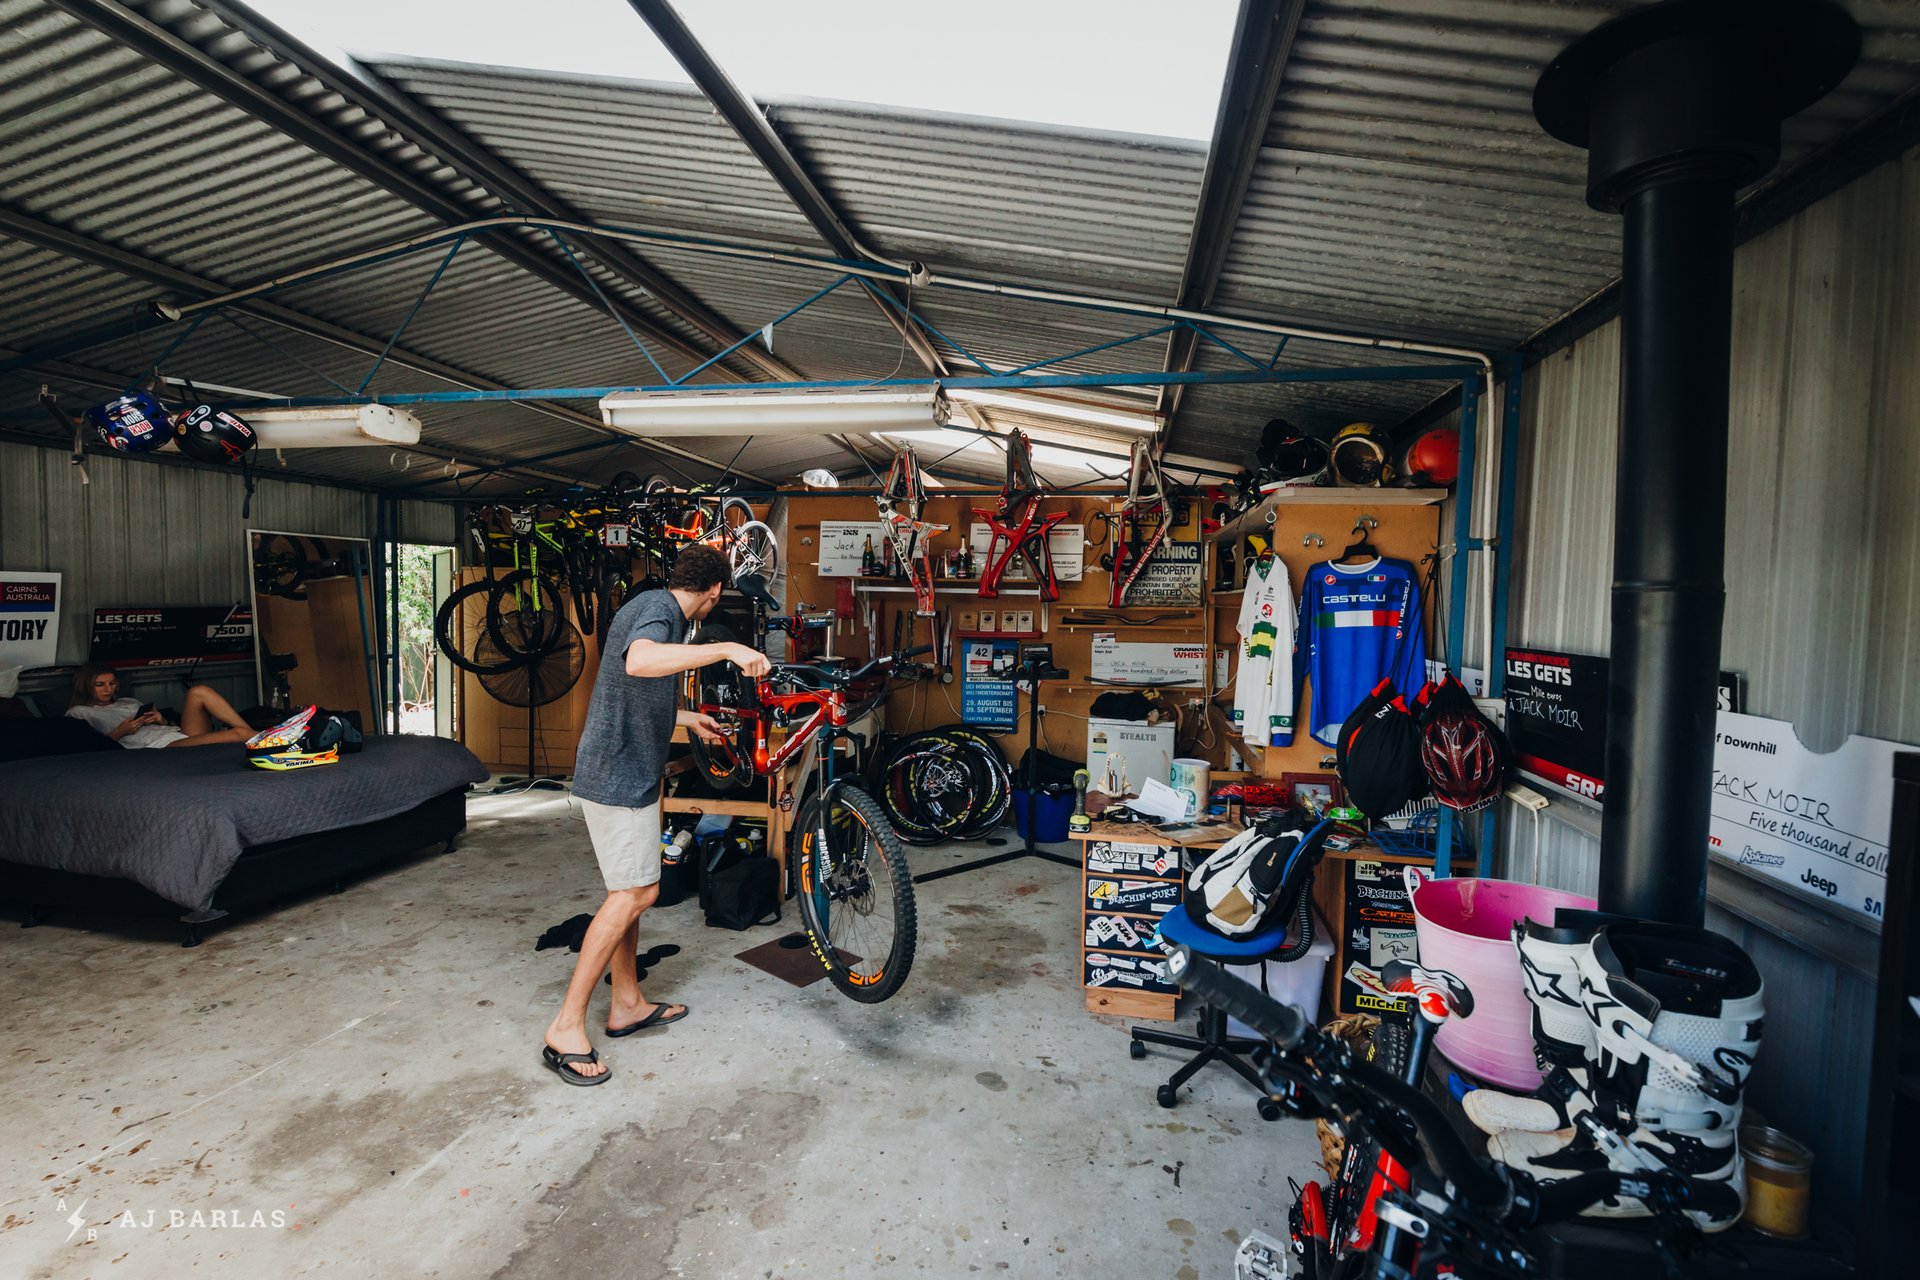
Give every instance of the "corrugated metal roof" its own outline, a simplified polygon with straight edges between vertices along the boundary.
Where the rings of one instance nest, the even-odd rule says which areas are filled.
[[[239,77],[322,130],[317,150],[41,0],[0,0],[0,200],[65,230],[227,284],[438,226],[446,209],[481,216],[506,206],[485,182],[379,114],[422,110],[555,197],[606,223],[818,253],[819,239],[731,131],[693,88],[375,56],[363,72],[401,103],[356,90],[350,77],[190,0],[128,0],[127,7]],[[1506,348],[1588,296],[1617,274],[1617,222],[1584,208],[1584,158],[1534,126],[1529,95],[1539,68],[1570,40],[1629,4],[1591,0],[1312,0],[1306,7],[1214,299],[1219,309],[1265,319]],[[878,251],[955,273],[1166,304],[1177,294],[1207,156],[1189,143],[809,99],[769,104],[768,117],[842,213]],[[602,311],[481,243],[464,248],[400,346],[481,380],[513,386],[648,382],[650,367]],[[1173,450],[1234,460],[1271,415],[1318,429],[1357,419],[1394,421],[1432,397],[1443,383],[1191,387],[1182,396]],[[165,289],[36,245],[0,241],[1,343],[36,342],[120,315]],[[997,369],[1025,364],[1152,327],[1120,315],[934,289],[917,292],[913,305],[956,344]],[[1920,81],[1920,5],[1851,3],[1867,30],[1863,62],[1843,86],[1786,129],[1790,162],[1865,119]],[[773,356],[810,377],[871,378],[919,368],[872,301],[850,287],[777,327]],[[633,253],[742,333],[759,327],[830,279],[817,271],[644,246]],[[177,356],[206,382],[326,391],[302,361],[356,385],[367,357],[253,321],[286,355],[211,322]],[[438,259],[424,255],[291,288],[274,300],[381,343]],[[523,405],[464,405],[422,413],[435,447],[522,456],[595,438],[590,428]],[[579,248],[600,286],[684,347],[713,351],[713,340],[606,266],[585,241]],[[849,463],[827,443],[752,441],[739,464],[767,475],[795,463]],[[1404,357],[1295,342],[1279,367],[1408,364]],[[168,333],[71,355],[106,378],[128,376]],[[1157,367],[1164,338],[1065,361],[1062,372]],[[443,389],[457,382],[396,367],[377,380],[381,389]],[[0,384],[8,422],[31,420],[31,377]],[[367,459],[316,454],[310,464],[361,480],[379,475]],[[614,457],[591,454],[548,464],[555,473],[596,473]],[[1199,369],[1239,368],[1234,357],[1202,345]],[[547,261],[566,262],[547,236],[518,236]],[[686,352],[654,352],[670,374],[690,367]]]
[[[1618,275],[1618,220],[1585,207],[1585,153],[1546,136],[1532,119],[1531,90],[1542,68],[1574,38],[1635,5],[1624,0],[1316,0],[1306,6],[1216,300],[1223,309],[1497,348],[1513,347]],[[1920,83],[1920,7],[1852,3],[1867,32],[1861,64],[1836,92],[1787,125],[1783,160],[1790,165]]]

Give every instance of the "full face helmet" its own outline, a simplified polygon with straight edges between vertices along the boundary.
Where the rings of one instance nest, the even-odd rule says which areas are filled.
[[[1334,437],[1330,452],[1330,466],[1337,484],[1352,487],[1378,487],[1392,478],[1392,469],[1387,453],[1385,433],[1372,423],[1356,422],[1343,427]]]
[[[223,464],[238,463],[257,445],[257,435],[252,427],[237,415],[200,403],[173,418],[172,430],[176,445],[181,452],[198,461]]]
[[[138,391],[86,410],[86,418],[104,442],[118,452],[133,453],[149,452],[164,446],[172,437],[167,413],[154,396],[144,391]]]
[[[249,763],[260,769],[284,772],[338,763],[340,739],[337,732],[331,735],[322,733],[330,721],[320,715],[318,706],[310,706],[279,724],[255,734],[244,744]]]

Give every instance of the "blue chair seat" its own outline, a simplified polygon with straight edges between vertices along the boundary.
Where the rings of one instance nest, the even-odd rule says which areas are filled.
[[[1159,925],[1159,935],[1166,943],[1185,946],[1194,952],[1212,959],[1237,962],[1254,962],[1271,956],[1285,945],[1289,917],[1242,940],[1229,940],[1194,923],[1183,906],[1177,906],[1164,914]]]

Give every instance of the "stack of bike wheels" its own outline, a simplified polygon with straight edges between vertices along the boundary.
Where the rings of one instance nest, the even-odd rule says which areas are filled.
[[[902,841],[918,846],[982,838],[1006,820],[1013,785],[1007,760],[994,739],[965,725],[953,725],[914,733],[882,744],[871,762],[868,787]]]

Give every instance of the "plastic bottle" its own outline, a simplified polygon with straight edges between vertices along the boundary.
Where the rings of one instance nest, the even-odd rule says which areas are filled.
[[[683,830],[662,837],[662,860],[664,864],[679,865],[685,858],[693,845],[693,832],[687,830]]]

